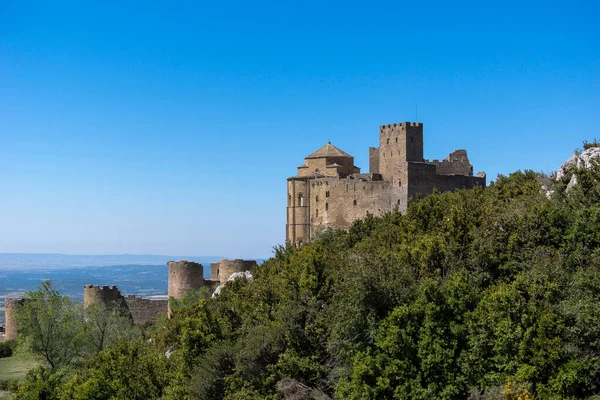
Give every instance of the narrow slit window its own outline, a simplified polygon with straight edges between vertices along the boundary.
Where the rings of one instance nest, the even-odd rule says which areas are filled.
[[[353,200],[353,206],[356,206],[357,204],[357,200]]]
[[[326,212],[328,209],[328,203],[326,203],[325,208]]]

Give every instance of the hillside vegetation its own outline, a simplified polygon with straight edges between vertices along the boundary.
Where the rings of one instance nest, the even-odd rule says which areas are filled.
[[[600,168],[596,165],[590,170],[578,172],[578,185],[564,193],[569,176],[557,182],[530,171],[501,176],[488,188],[437,194],[413,202],[405,214],[393,213],[356,221],[348,231],[322,231],[317,240],[298,249],[291,247],[276,247],[274,256],[254,271],[254,281],[236,280],[213,299],[203,292],[178,305],[173,318],[146,331],[143,338],[122,342],[98,352],[69,372],[40,369],[30,374],[16,398],[32,398],[40,387],[52,387],[50,398],[71,399],[316,399],[518,399],[565,399],[588,398],[600,392]],[[555,190],[549,200],[542,185]]]

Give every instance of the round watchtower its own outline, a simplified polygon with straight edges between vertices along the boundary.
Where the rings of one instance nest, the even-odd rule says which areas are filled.
[[[237,272],[244,272],[250,270],[257,265],[256,260],[248,260],[238,259],[230,260],[226,259],[222,259],[217,263],[218,265],[217,275],[221,284],[224,284],[231,275]]]
[[[116,286],[102,286],[102,287],[95,285],[84,285],[84,309],[91,305],[100,303],[108,305],[112,302],[116,303],[123,299],[119,290]]]
[[[16,308],[23,304],[22,299],[12,298],[5,298],[5,340],[11,340],[16,339],[18,331],[18,327],[15,315]]]
[[[188,291],[198,290],[203,284],[203,268],[202,264],[185,260],[179,261],[168,261],[168,296],[177,299],[182,299]]]

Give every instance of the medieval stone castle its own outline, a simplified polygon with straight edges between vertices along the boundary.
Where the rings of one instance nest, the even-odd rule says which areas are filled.
[[[376,216],[394,210],[405,211],[411,198],[428,195],[435,189],[439,191],[451,191],[459,188],[486,187],[486,174],[481,172],[473,176],[473,168],[468,159],[466,150],[456,150],[443,160],[428,161],[423,158],[423,124],[416,122],[404,122],[380,126],[378,148],[369,147],[369,173],[361,173],[359,168],[354,165],[354,157],[329,143],[306,157],[297,174],[287,179],[287,211],[286,242],[298,245],[311,240],[320,228],[336,228],[347,229],[355,219],[365,217],[368,212]],[[182,299],[189,291],[208,285],[213,291],[219,284],[224,284],[233,273],[248,271],[256,265],[255,261],[223,259],[210,265],[210,279],[203,279],[203,265],[187,261],[172,261],[168,263],[168,298]],[[133,295],[123,296],[116,286],[103,286],[85,285],[84,290],[84,308],[93,304],[117,302],[135,324],[144,324],[170,313],[168,300],[157,300],[140,298]],[[22,301],[17,299],[5,299],[5,333],[0,338],[11,339],[16,337],[17,327],[14,318],[14,308]]]
[[[217,262],[210,264],[210,279],[203,279],[203,273],[204,269],[202,264],[183,260],[168,262],[168,297],[180,300],[189,292],[199,289],[204,286],[208,286],[212,292],[218,285],[224,285],[234,273],[249,271],[258,265],[256,261],[238,259],[232,260],[222,259]],[[168,299],[149,299],[129,295],[123,296],[116,286],[105,286],[85,285],[83,305],[85,309],[94,304],[117,304],[125,315],[131,318],[132,322],[136,324],[143,324],[154,321],[163,316],[168,316],[170,312]],[[5,326],[0,328],[0,340],[11,340],[16,338],[18,331],[17,323],[14,316],[15,308],[22,304],[23,299],[11,298],[5,298]]]
[[[428,195],[435,189],[439,191],[451,191],[459,188],[486,187],[486,175],[482,171],[473,176],[473,168],[468,159],[466,150],[456,150],[443,160],[428,161],[423,158],[423,124],[416,122],[403,122],[381,126],[379,130],[379,148],[369,147],[369,173],[360,173],[360,169],[354,165],[354,157],[329,143],[306,157],[303,164],[299,166],[297,175],[287,179],[287,211],[286,242],[294,244],[310,241],[320,228],[336,228],[347,229],[355,219],[365,217],[368,211],[375,216],[394,210],[405,211],[411,198]]]

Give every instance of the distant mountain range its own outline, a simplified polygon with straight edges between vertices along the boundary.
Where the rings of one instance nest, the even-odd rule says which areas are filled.
[[[169,261],[182,259],[199,262],[204,264],[216,261],[223,257],[217,256],[184,256],[162,255],[135,255],[131,254],[111,255],[75,255],[51,253],[0,253],[0,269],[46,268],[71,268],[99,266],[124,265],[156,265],[165,264]]]

